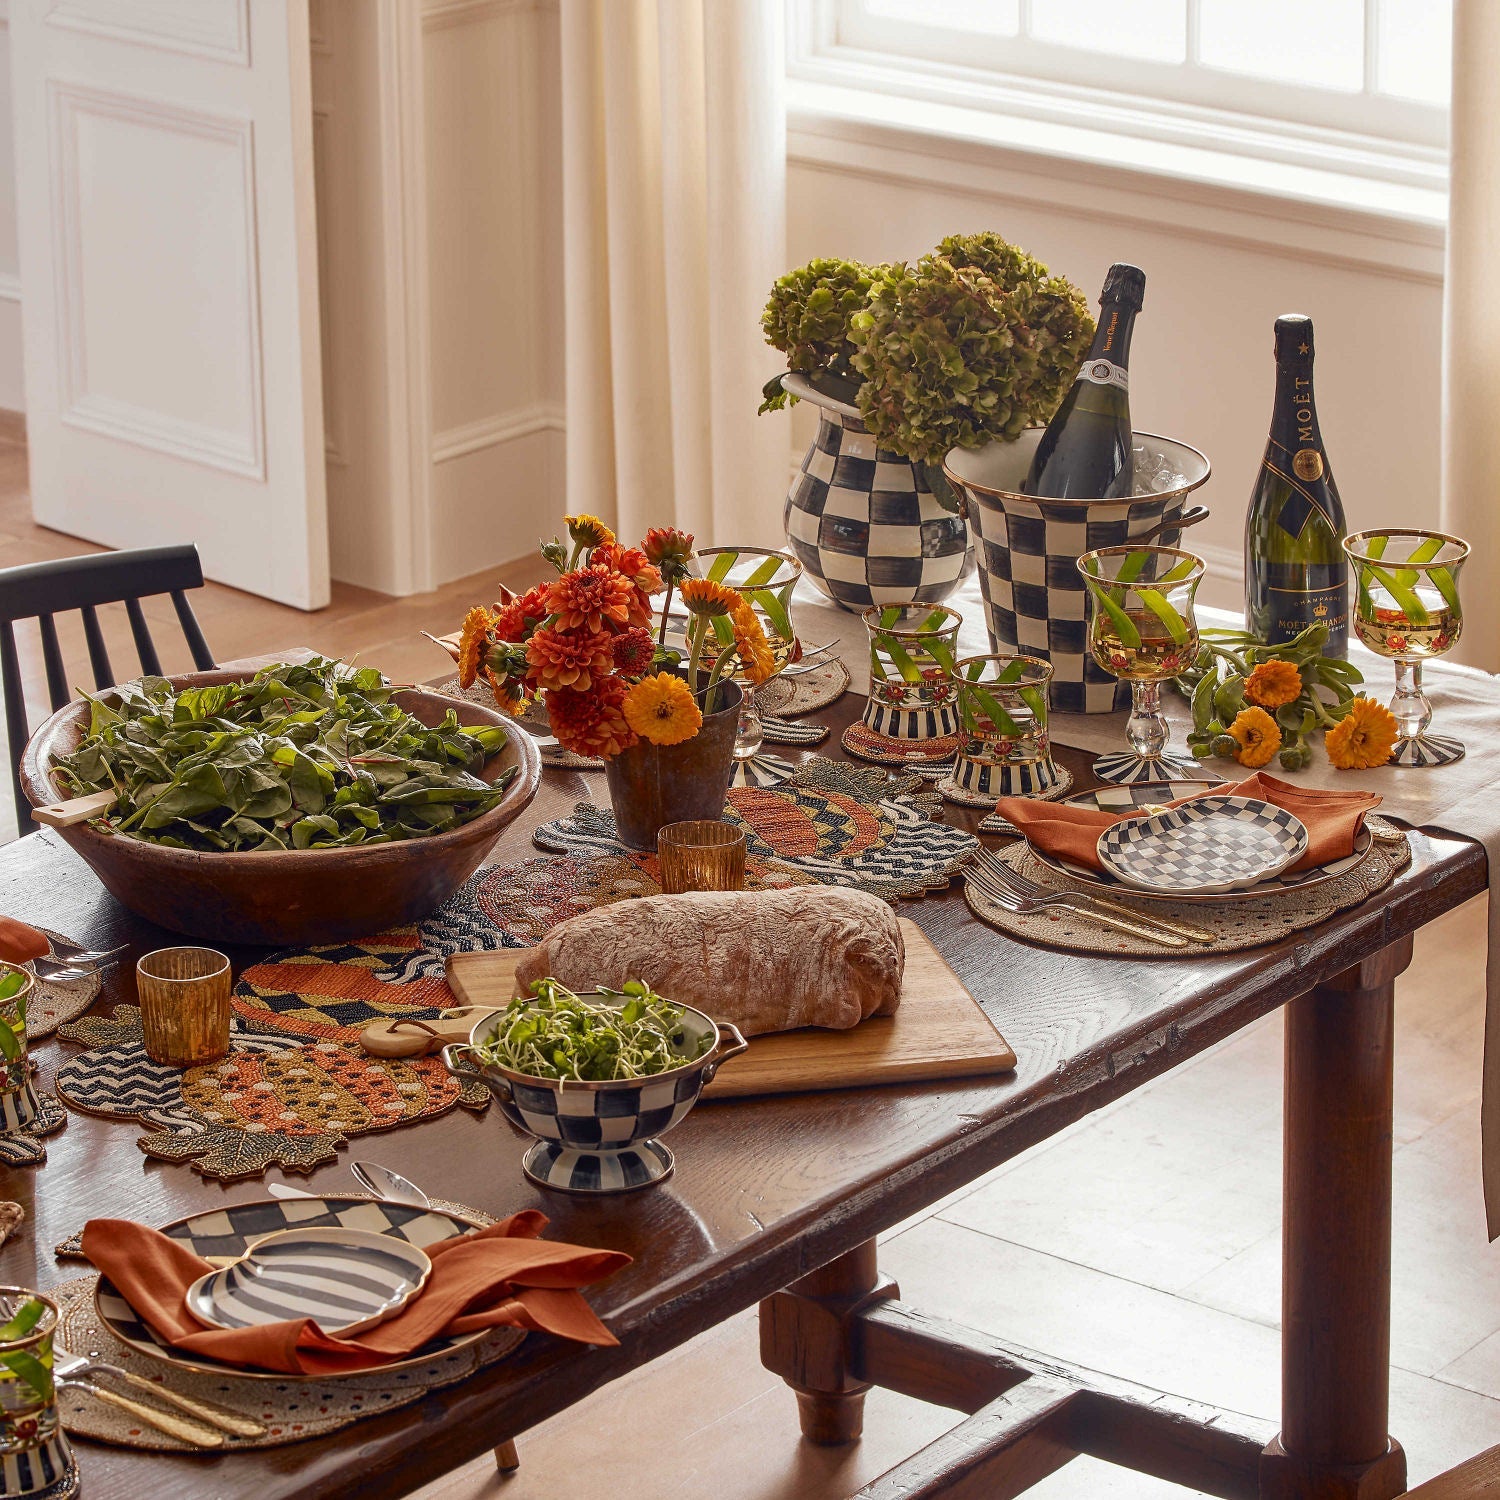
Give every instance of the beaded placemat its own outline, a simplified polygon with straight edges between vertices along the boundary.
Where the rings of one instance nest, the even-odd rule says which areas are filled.
[[[927,779],[937,779],[951,774],[959,740],[958,734],[920,741],[905,740],[879,734],[859,720],[844,729],[840,743],[845,751],[858,759],[885,766],[899,767]]]
[[[93,1294],[98,1277],[90,1275],[72,1279],[51,1290],[60,1307],[58,1342],[72,1352],[96,1356],[135,1375],[167,1384],[180,1393],[266,1424],[267,1432],[258,1438],[226,1434],[225,1445],[215,1452],[279,1446],[328,1434],[385,1411],[414,1403],[432,1390],[454,1384],[514,1350],[525,1338],[525,1330],[501,1327],[475,1343],[414,1368],[371,1372],[325,1381],[237,1378],[233,1373],[211,1377],[169,1367],[117,1339],[99,1320]],[[68,1434],[123,1447],[162,1451],[201,1451],[77,1390],[59,1391],[60,1410]],[[434,1200],[434,1207],[458,1213],[484,1226],[494,1222],[493,1217],[466,1206]],[[145,1404],[154,1404],[148,1394],[117,1382],[111,1387]]]
[[[777,861],[822,883],[855,887],[892,900],[946,887],[978,842],[974,836],[932,819],[941,801],[916,775],[892,775],[878,768],[820,759],[808,762],[773,787],[731,787],[726,802],[726,818],[745,827],[748,857]],[[605,855],[638,859],[619,840],[611,811],[580,801],[571,815],[542,825],[532,835],[538,848],[582,858]]]
[[[1281,894],[1220,903],[1133,900],[1112,889],[1109,898],[1145,914],[1174,918],[1214,932],[1214,944],[1195,944],[1187,950],[1164,947],[1100,925],[1075,912],[1058,908],[1025,916],[1003,908],[966,881],[965,896],[971,911],[985,923],[1010,936],[1070,952],[1160,958],[1189,957],[1255,948],[1316,924],[1361,902],[1385,887],[1412,861],[1408,839],[1397,842],[1374,840],[1369,855],[1344,876],[1310,888],[1294,888]],[[1039,861],[1023,843],[994,853],[1021,874],[1051,890],[1078,892],[1079,888]]]
[[[789,675],[778,675],[757,690],[756,703],[760,713],[785,719],[812,712],[833,704],[850,688],[851,680],[849,669],[842,660],[837,658]]]
[[[101,986],[101,976],[96,970],[74,979],[38,979],[27,1012],[27,1034],[30,1042],[50,1037],[60,1025],[84,1013],[98,994]],[[52,941],[72,941],[62,934],[47,928],[40,929]]]

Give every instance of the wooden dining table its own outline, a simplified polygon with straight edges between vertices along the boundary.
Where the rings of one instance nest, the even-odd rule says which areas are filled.
[[[536,1189],[519,1170],[526,1142],[499,1117],[460,1110],[356,1144],[437,1196],[499,1215],[534,1206],[550,1217],[549,1237],[629,1252],[633,1263],[588,1293],[620,1344],[592,1349],[537,1335],[469,1379],[329,1436],[270,1449],[182,1456],[78,1443],[86,1500],[373,1500],[401,1496],[518,1436],[537,1423],[757,1302],[764,1362],[793,1386],[806,1439],[833,1444],[858,1437],[864,1393],[873,1383],[956,1409],[955,1428],[863,1492],[875,1498],[1016,1494],[1077,1454],[1088,1454],[1217,1495],[1379,1500],[1405,1489],[1404,1457],[1388,1435],[1393,993],[1418,929],[1487,887],[1486,855],[1474,841],[1415,829],[1410,867],[1364,903],[1253,951],[1156,958],[1073,955],[1009,939],[974,918],[958,886],[903,904],[1016,1050],[1015,1072],[986,1078],[704,1102],[674,1131],[675,1175],[645,1192],[592,1200]],[[1278,1007],[1286,1013],[1283,1388],[1280,1424],[1211,1409],[1184,1391],[1166,1395],[1010,1345],[1003,1333],[947,1325],[906,1304],[878,1269],[877,1235]],[[224,1186],[141,1154],[135,1126],[73,1113],[39,1169],[0,1169],[0,1196],[23,1204],[27,1223],[0,1252],[0,1281],[46,1288],[78,1271],[52,1250],[93,1216],[128,1216],[151,1225],[267,1193],[260,1180]],[[133,1001],[135,957],[177,939],[126,912],[52,830],[0,847],[0,910],[95,946],[131,945],[106,976],[95,1010]],[[532,856],[531,829],[582,801],[607,798],[602,776],[549,768],[536,801],[496,846],[501,864]],[[295,1181],[322,1191],[352,1187],[344,1161]],[[56,1039],[36,1046],[44,1085],[72,1048]],[[862,712],[853,693],[818,716],[838,731]],[[1063,748],[1058,757],[1088,786],[1088,756]],[[946,819],[972,830],[978,815],[947,807]],[[261,953],[232,951],[237,970]]]

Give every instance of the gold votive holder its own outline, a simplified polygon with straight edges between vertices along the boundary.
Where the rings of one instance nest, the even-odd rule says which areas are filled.
[[[667,895],[699,891],[737,891],[745,888],[746,838],[743,829],[722,821],[694,820],[668,824],[659,830],[657,843],[662,891]]]
[[[138,959],[137,983],[146,1052],[156,1063],[186,1068],[222,1058],[229,1049],[231,978],[229,958],[215,950],[196,947],[179,947],[153,951]]]

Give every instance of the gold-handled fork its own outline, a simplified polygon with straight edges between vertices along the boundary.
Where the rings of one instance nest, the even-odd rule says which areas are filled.
[[[197,1446],[216,1447],[223,1446],[225,1433],[250,1438],[263,1436],[268,1428],[261,1422],[181,1394],[170,1388],[106,1362],[59,1349],[55,1351],[55,1372],[60,1387],[81,1389],[94,1397],[127,1412],[162,1431]],[[106,1380],[123,1382],[179,1409],[197,1420],[189,1420],[124,1396],[102,1383]]]
[[[1023,915],[1038,914],[1064,908],[1095,923],[1165,947],[1183,950],[1190,946],[1189,939],[1136,918],[1120,916],[1072,899],[1062,892],[1050,897],[1023,897],[997,880],[983,867],[972,861],[965,867],[965,880],[982,896],[1002,908]]]
[[[1209,946],[1217,941],[1216,934],[1205,928],[1154,913],[1148,914],[1091,892],[1054,891],[1027,877],[988,851],[981,848],[976,857],[988,874],[1020,897],[1061,904],[1053,898],[1061,897],[1069,904],[1083,903],[1093,908],[1159,928],[1204,946]]]

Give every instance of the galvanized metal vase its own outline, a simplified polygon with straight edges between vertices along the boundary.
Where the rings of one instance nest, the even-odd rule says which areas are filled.
[[[742,692],[733,680],[719,683],[719,709],[704,716],[702,726],[693,738],[674,745],[660,746],[644,741],[606,760],[605,769],[619,837],[631,849],[655,853],[658,830],[670,823],[693,820],[719,820],[723,813],[734,764],[734,751]]]

